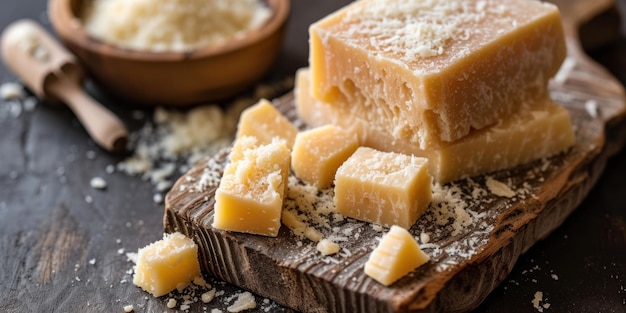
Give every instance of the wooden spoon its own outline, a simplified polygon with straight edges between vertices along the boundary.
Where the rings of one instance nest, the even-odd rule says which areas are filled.
[[[128,132],[118,117],[87,95],[82,88],[84,73],[74,57],[49,35],[43,28],[33,21],[29,20],[19,20],[8,26],[2,34],[1,43],[2,55],[6,63],[20,78],[40,99],[53,102],[65,102],[75,114],[95,142],[103,148],[109,151],[116,152],[125,151],[127,142]]]

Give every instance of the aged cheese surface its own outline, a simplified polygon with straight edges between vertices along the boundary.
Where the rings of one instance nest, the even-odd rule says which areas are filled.
[[[398,225],[407,228],[411,227],[427,207],[431,200],[431,188],[432,178],[428,172],[428,159],[390,152],[382,152],[366,147],[360,147],[339,168],[335,177],[335,194],[334,201],[338,212],[346,216],[365,221],[389,226]]]
[[[254,136],[259,140],[259,144],[266,144],[272,142],[274,137],[279,137],[285,141],[289,150],[293,146],[296,135],[298,131],[268,100],[262,99],[257,103],[242,112],[237,128],[236,139],[245,136]]]
[[[302,69],[297,72],[295,93],[297,110],[300,117],[308,124],[315,127],[327,124],[333,124],[351,131],[357,134],[362,145],[385,151],[390,151],[425,157],[429,159],[430,172],[437,183],[445,183],[467,177],[512,167],[561,152],[574,144],[575,138],[569,114],[565,109],[546,98],[535,102],[516,114],[499,120],[497,124],[478,131],[474,131],[469,135],[452,143],[447,143],[439,147],[423,150],[416,144],[396,139],[388,132],[354,115],[342,106],[335,106],[313,99],[309,89],[309,73],[307,69]]]
[[[275,139],[270,143],[261,145],[255,137],[244,136],[235,140],[230,156],[230,161],[226,167],[215,196],[215,211],[213,227],[226,230],[269,236],[277,236],[281,224],[281,214],[284,194],[286,189],[290,163],[290,154],[289,150],[282,140]]]
[[[374,249],[364,267],[364,272],[377,281],[386,286],[390,285],[399,279],[425,263],[430,259],[420,248],[417,242],[406,229],[393,225],[382,239],[376,249]]]
[[[356,134],[347,131],[333,125],[326,125],[321,127],[304,131],[297,134],[292,153],[292,167],[297,177],[306,182],[317,187],[319,189],[330,187],[333,182],[335,174],[340,165],[360,146]]]
[[[565,42],[558,9],[553,5],[532,0],[469,0],[465,1],[423,0],[414,1],[394,0],[365,0],[356,2],[310,26],[310,59],[312,90],[316,98],[335,105],[344,105],[350,113],[367,120],[385,130],[395,138],[409,141],[423,149],[440,146],[443,142],[451,142],[469,134],[472,129],[482,129],[519,110],[521,105],[546,96],[548,79],[555,75],[566,54]]]
[[[170,234],[166,234],[162,240],[153,243],[139,250],[138,254],[133,283],[138,286],[157,297],[164,295],[177,288],[182,289],[188,285],[193,279],[201,275],[198,257],[198,248],[192,239],[186,237],[182,234],[177,232]]]

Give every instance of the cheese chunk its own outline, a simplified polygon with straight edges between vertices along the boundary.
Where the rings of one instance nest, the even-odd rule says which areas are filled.
[[[261,99],[258,103],[248,108],[242,112],[237,128],[236,139],[240,138],[244,136],[252,136],[258,139],[258,144],[266,144],[271,143],[274,137],[278,137],[284,140],[289,150],[293,146],[298,130],[267,100]]]
[[[563,151],[574,144],[575,137],[568,111],[547,98],[527,105],[519,113],[502,119],[496,125],[477,131],[453,143],[447,143],[438,148],[422,149],[416,144],[395,139],[390,133],[356,116],[341,106],[333,106],[313,98],[309,89],[309,77],[307,69],[302,69],[297,72],[295,90],[297,111],[302,120],[310,126],[317,127],[327,124],[332,124],[357,134],[362,145],[385,151],[389,151],[429,158],[430,172],[435,181],[442,184],[463,178],[509,168],[545,157],[551,156]]]
[[[164,295],[177,288],[182,289],[186,287],[193,279],[201,275],[198,257],[198,248],[192,239],[186,237],[182,234],[177,232],[170,234],[166,234],[163,239],[153,243],[139,250],[138,252],[133,283],[156,297]]]
[[[271,143],[263,145],[258,143],[257,138],[244,136],[236,140],[230,155],[230,161],[227,165],[215,195],[215,211],[213,227],[220,229],[269,236],[277,236],[281,224],[281,215],[283,199],[286,189],[290,163],[290,153],[283,141],[274,139]]]
[[[292,153],[292,167],[297,177],[306,182],[317,187],[319,189],[330,187],[333,182],[335,174],[340,165],[359,147],[359,142],[355,134],[351,133],[332,125],[326,125],[321,127],[301,132],[296,137]]]
[[[518,111],[521,104],[534,101],[547,95],[547,82],[558,70],[566,55],[566,47],[559,12],[554,5],[531,0],[477,0],[457,1],[435,0],[366,0],[355,2],[310,26],[310,65],[312,72],[312,90],[315,97],[332,105],[344,105],[349,112],[378,126],[397,139],[410,142],[424,149],[438,146],[445,142],[452,142],[469,134],[471,129],[481,129],[496,123],[502,118]]]
[[[364,267],[364,273],[387,287],[416,268],[428,262],[430,258],[420,248],[418,244],[411,234],[405,229],[394,225],[390,229],[384,236],[377,247],[372,252]]]
[[[338,212],[346,216],[373,223],[385,225],[399,225],[406,228],[411,227],[426,209],[431,200],[431,187],[432,179],[428,172],[428,159],[388,152],[383,152],[361,146],[338,170],[335,179],[335,194],[334,201]]]

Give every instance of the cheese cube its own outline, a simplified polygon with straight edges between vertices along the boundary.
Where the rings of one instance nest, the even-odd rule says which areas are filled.
[[[415,269],[429,261],[430,257],[422,251],[413,236],[405,229],[394,225],[390,229],[384,236],[377,247],[372,252],[364,267],[365,274],[386,286],[390,285]]]
[[[258,103],[246,109],[241,114],[237,128],[236,139],[240,138],[244,136],[252,136],[258,139],[258,144],[266,144],[271,143],[274,137],[278,137],[284,140],[288,148],[291,149],[294,143],[295,137],[298,132],[297,128],[290,123],[268,100],[261,99]]]
[[[559,153],[572,146],[576,140],[568,111],[547,98],[525,105],[523,110],[514,115],[502,119],[495,125],[478,131],[474,131],[469,135],[452,143],[445,144],[438,148],[422,149],[416,144],[396,139],[388,132],[352,114],[342,106],[333,106],[313,98],[309,89],[309,73],[307,69],[302,69],[297,72],[295,90],[297,111],[302,120],[310,126],[317,127],[327,124],[332,124],[357,134],[362,145],[376,149],[419,156],[428,158],[430,171],[435,181],[442,184],[463,178],[509,168]]]
[[[360,146],[356,135],[348,132],[332,125],[326,125],[321,127],[301,132],[296,137],[292,153],[292,167],[297,177],[310,184],[314,185],[319,189],[330,187],[333,182],[335,174],[340,165]]]
[[[547,82],[558,70],[566,55],[566,47],[559,12],[554,5],[531,0],[469,0],[465,1],[423,0],[367,0],[357,1],[310,26],[310,65],[312,72],[312,90],[315,97],[332,105],[345,105],[350,113],[358,116],[385,130],[396,139],[409,141],[423,149],[440,146],[442,142],[452,142],[469,134],[471,129],[481,129],[496,123],[502,118],[518,111],[521,104],[534,101],[547,96]]]
[[[201,275],[198,259],[198,248],[192,239],[186,237],[182,234],[177,232],[170,234],[166,234],[163,239],[153,243],[143,248],[139,249],[137,259],[133,283],[156,297],[164,295],[177,288],[182,289],[186,287],[193,279]]]
[[[270,144],[259,144],[259,140],[254,137],[243,136],[235,141],[230,157],[230,161],[224,169],[224,173],[215,195],[215,208],[213,227],[218,229],[270,236],[277,236],[281,223],[281,215],[283,199],[286,189],[290,163],[290,153],[283,141],[275,139]]]
[[[361,147],[338,169],[335,179],[335,194],[334,201],[338,212],[346,216],[365,221],[385,225],[399,225],[406,228],[411,227],[426,209],[431,200],[431,187],[432,179],[428,172],[428,159],[394,153],[378,151],[367,147]]]

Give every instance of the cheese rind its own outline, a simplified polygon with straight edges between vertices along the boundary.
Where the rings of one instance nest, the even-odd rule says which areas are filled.
[[[336,172],[339,167],[359,146],[358,139],[355,134],[346,131],[333,125],[327,125],[304,131],[297,134],[291,155],[292,159],[292,168],[297,177],[304,181],[321,189],[327,188],[332,185]]]
[[[290,156],[289,150],[283,141],[274,139],[270,144],[260,145],[255,137],[244,136],[236,140],[230,155],[230,162],[226,167],[215,196],[215,212],[212,226],[219,229],[262,235],[275,237],[278,233],[281,223],[282,204],[289,174]]]
[[[283,139],[290,150],[294,143],[296,135],[298,132],[297,128],[290,123],[288,119],[284,116],[266,99],[261,99],[259,102],[243,111],[240,117],[237,129],[236,139],[246,136],[252,136],[257,138],[259,144],[267,144],[272,142],[273,138],[277,137]]]
[[[411,227],[426,209],[431,200],[431,188],[432,178],[428,173],[428,159],[389,152],[383,152],[365,147],[359,147],[354,153],[338,170],[335,177],[335,194],[334,201],[338,212],[346,216],[373,223],[385,225],[399,225],[406,228]]]
[[[201,275],[198,259],[198,248],[192,239],[186,237],[182,234],[177,232],[170,234],[165,234],[163,239],[153,243],[143,248],[139,249],[137,259],[133,283],[138,286],[157,297],[164,295],[177,288],[184,287],[188,285],[194,278]]]
[[[509,168],[562,152],[574,144],[575,136],[568,111],[547,98],[525,106],[524,110],[501,120],[495,125],[475,132],[453,143],[447,143],[438,148],[422,149],[416,144],[396,139],[388,132],[354,115],[342,105],[334,106],[313,98],[309,88],[309,69],[300,69],[296,76],[295,96],[296,108],[301,119],[310,126],[317,127],[327,124],[335,125],[357,134],[362,145],[385,151],[389,151],[425,157],[429,159],[430,172],[435,181],[442,184],[463,178]]]
[[[411,234],[406,229],[394,225],[390,228],[389,232],[385,234],[377,247],[372,252],[364,267],[364,273],[387,287],[416,268],[428,262],[430,258],[420,248],[418,244]]]
[[[312,92],[316,98],[334,105],[342,105],[351,113],[385,130],[399,140],[408,141],[422,149],[438,147],[443,143],[455,141],[469,134],[472,129],[482,129],[519,110],[520,105],[546,97],[548,79],[555,75],[566,54],[564,35],[558,10],[554,5],[528,0],[497,1],[493,0],[444,1],[365,0],[356,2],[311,25],[310,30],[310,65],[312,72]]]

